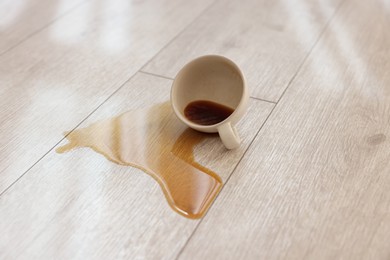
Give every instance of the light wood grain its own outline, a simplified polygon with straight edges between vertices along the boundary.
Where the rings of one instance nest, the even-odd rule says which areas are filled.
[[[198,221],[186,219],[173,211],[166,202],[163,194],[156,182],[149,176],[136,168],[119,166],[107,160],[102,156],[89,149],[78,149],[65,154],[50,153],[0,198],[0,228],[2,232],[0,239],[0,258],[5,259],[54,259],[172,259],[177,255],[197,225]],[[201,164],[219,174],[225,182],[274,106],[269,103],[255,100],[251,100],[248,113],[237,127],[243,138],[243,143],[239,149],[232,151],[226,150],[220,140],[215,138],[206,139],[195,150],[195,157]],[[84,127],[96,121],[116,115],[132,109],[145,108],[169,100],[170,80],[139,73],[79,127]]]
[[[271,101],[277,101],[296,72],[340,2],[339,0],[323,1],[300,0],[296,1],[287,0],[271,1],[237,1],[230,0],[226,1],[219,1],[214,5],[148,64],[143,70],[149,72],[173,78],[179,69],[186,63],[196,57],[210,53],[224,55],[234,60],[243,70],[247,78],[251,91],[251,96]]]
[[[29,168],[62,138],[61,134],[64,129],[71,129],[79,123],[143,65],[150,59],[210,4],[210,0],[197,1],[191,4],[181,0],[167,1],[138,1],[116,0],[100,2],[89,1],[16,48],[0,57],[0,96],[5,97],[0,104],[0,131],[4,137],[0,139],[0,193],[4,190]]]
[[[84,2],[84,0],[59,0],[55,1],[51,0],[43,0],[39,1],[29,0],[2,0],[0,3],[0,55],[4,53],[54,21],[60,17],[66,14],[73,9]]]
[[[385,0],[277,1],[218,1],[210,7],[211,0],[191,1],[178,0],[168,1],[87,1],[78,7],[77,0],[52,2],[42,1],[24,1],[15,19],[3,18],[9,13],[3,6],[17,6],[17,1],[0,2],[1,46],[16,46],[20,41],[27,40],[0,57],[0,192],[7,190],[0,197],[0,259],[321,259],[389,259],[390,219],[390,37],[389,2]],[[79,127],[134,109],[143,108],[167,101],[172,81],[160,77],[173,77],[183,64],[194,57],[208,53],[221,54],[233,59],[243,68],[254,97],[277,101],[282,97],[273,111],[274,104],[252,99],[248,113],[237,128],[244,140],[241,149],[227,152],[218,139],[212,138],[206,140],[195,149],[196,160],[221,175],[226,185],[204,219],[198,221],[184,218],[170,209],[158,184],[149,176],[139,170],[114,164],[89,149],[79,149],[60,155],[51,150],[62,138],[62,131],[71,129],[86,119]],[[161,74],[157,77],[136,72],[161,50],[160,54],[142,69],[147,72]],[[43,26],[62,14],[67,14],[40,31]],[[105,100],[129,79],[127,83],[110,98]],[[293,82],[282,96],[291,78]],[[260,128],[272,110],[266,124]]]
[[[310,56],[257,137],[210,212],[204,219],[181,255],[181,259],[389,259],[390,255],[390,82],[390,35],[389,4],[385,1],[350,1],[345,3]]]

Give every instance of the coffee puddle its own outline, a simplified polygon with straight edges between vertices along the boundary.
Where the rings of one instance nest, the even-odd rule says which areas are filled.
[[[138,168],[150,175],[159,183],[169,204],[176,211],[187,218],[199,218],[203,216],[219,192],[222,186],[222,180],[218,175],[195,161],[193,150],[196,145],[206,138],[206,134],[199,133],[182,125],[173,113],[169,103],[163,103],[144,110],[136,110],[127,112],[115,117],[94,123],[87,127],[73,131],[66,137],[69,142],[56,150],[60,154],[77,147],[88,147],[103,155],[109,160],[117,164],[130,166]]]

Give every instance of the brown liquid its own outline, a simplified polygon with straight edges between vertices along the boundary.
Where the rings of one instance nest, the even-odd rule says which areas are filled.
[[[69,143],[57,149],[57,153],[64,153],[76,147],[89,147],[101,154],[114,163],[136,167],[151,175],[160,185],[169,204],[175,211],[189,218],[199,218],[203,216],[219,192],[222,186],[221,178],[217,174],[195,162],[193,151],[195,146],[204,139],[206,135],[187,128],[173,115],[169,103],[164,103],[145,110],[130,111],[112,118],[97,122],[85,128],[75,130],[66,137]]]
[[[211,101],[201,100],[197,100],[199,101],[194,101],[188,104],[184,110],[184,114],[186,118],[193,122],[197,124],[204,125],[213,125],[221,122],[227,118],[235,111],[231,108]]]

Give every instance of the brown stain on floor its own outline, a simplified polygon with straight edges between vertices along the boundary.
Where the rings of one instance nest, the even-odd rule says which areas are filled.
[[[149,109],[129,111],[118,116],[94,123],[87,127],[65,133],[69,142],[56,150],[60,154],[78,147],[88,147],[103,155],[109,160],[117,164],[130,166],[138,168],[150,175],[159,183],[169,204],[176,211],[187,218],[199,218],[204,215],[219,192],[222,186],[222,180],[217,174],[196,162],[194,155],[194,147],[210,135],[204,134],[185,127],[174,115],[168,102],[151,107]]]
[[[378,145],[386,141],[386,137],[385,135],[381,133],[382,134],[377,134],[369,136],[367,139],[367,143],[374,146]]]

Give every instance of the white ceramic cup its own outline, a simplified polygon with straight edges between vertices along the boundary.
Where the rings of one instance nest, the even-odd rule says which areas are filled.
[[[171,90],[171,103],[174,111],[178,118],[188,126],[198,131],[209,133],[214,133],[218,132],[223,143],[227,149],[232,149],[237,148],[240,144],[240,138],[235,128],[236,123],[242,118],[246,111],[249,99],[249,94],[243,73],[235,63],[225,57],[216,55],[206,55],[195,59],[190,62],[181,69],[174,80]],[[210,125],[201,125],[193,122],[186,118],[184,111],[187,105],[192,101],[205,100],[215,102],[232,108],[234,111],[228,118],[216,124]]]

